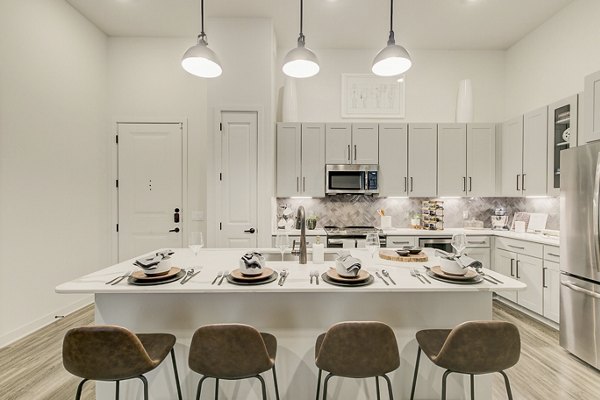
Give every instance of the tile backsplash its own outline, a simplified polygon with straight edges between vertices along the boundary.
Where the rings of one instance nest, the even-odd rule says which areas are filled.
[[[379,218],[376,209],[384,209],[386,215],[392,216],[392,227],[405,228],[410,226],[410,213],[420,213],[421,202],[427,198],[385,198],[357,195],[338,195],[324,198],[278,198],[276,202],[278,207],[288,203],[294,210],[301,205],[305,207],[307,217],[314,215],[318,217],[318,227],[329,225],[343,226],[356,225],[379,225]],[[546,229],[559,229],[559,197],[531,198],[503,198],[451,198],[441,199],[444,203],[444,222],[446,228],[463,227],[463,211],[468,212],[468,219],[482,220],[485,227],[492,227],[490,218],[495,208],[502,207],[506,209],[510,223],[515,212],[519,211],[548,214]]]

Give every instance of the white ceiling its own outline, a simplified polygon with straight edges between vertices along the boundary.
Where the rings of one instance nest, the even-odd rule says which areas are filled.
[[[397,41],[409,48],[433,49],[506,49],[537,27],[573,0],[396,0],[394,27]],[[147,36],[154,37],[197,36],[199,29],[199,18],[200,0],[66,0],[110,36]],[[304,27],[308,47],[319,48],[379,48],[385,45],[389,29],[389,0],[305,0]],[[268,17],[273,19],[279,47],[294,47],[298,34],[299,0],[205,0],[205,17]]]

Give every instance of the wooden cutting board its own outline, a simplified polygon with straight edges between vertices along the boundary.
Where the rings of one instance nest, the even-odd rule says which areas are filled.
[[[414,255],[402,256],[398,255],[395,251],[391,250],[379,250],[379,258],[386,260],[400,262],[427,262],[428,258],[426,254],[422,252],[418,254]]]

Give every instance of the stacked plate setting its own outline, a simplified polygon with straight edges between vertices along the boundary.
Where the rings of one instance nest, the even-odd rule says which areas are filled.
[[[272,282],[276,280],[278,276],[277,272],[270,268],[265,267],[260,274],[254,275],[247,275],[242,273],[239,268],[234,270],[226,276],[227,281],[232,284],[239,285],[259,285],[266,284]]]
[[[372,283],[374,279],[367,271],[361,270],[357,273],[359,274],[355,277],[344,277],[340,275],[333,269],[329,269],[321,275],[322,280],[330,284],[338,286],[364,286],[368,285]]]
[[[134,285],[142,286],[151,285],[156,285],[170,283],[178,280],[185,276],[186,272],[180,268],[176,267],[172,267],[164,273],[147,275],[143,270],[133,272],[128,278],[128,283]]]
[[[443,271],[440,266],[434,266],[427,270],[427,275],[434,279],[444,282],[448,283],[459,284],[476,284],[483,281],[483,277],[475,271],[471,269],[466,269],[466,273],[462,275],[451,274]]]

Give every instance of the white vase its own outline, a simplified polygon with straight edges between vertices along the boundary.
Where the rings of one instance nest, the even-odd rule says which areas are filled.
[[[298,111],[297,98],[296,83],[296,79],[290,77],[286,77],[285,83],[283,91],[282,106],[282,122],[298,122]]]
[[[473,121],[473,102],[472,83],[470,79],[465,79],[461,81],[460,80],[459,85],[457,99],[456,118],[456,122],[463,123],[469,123]]]

